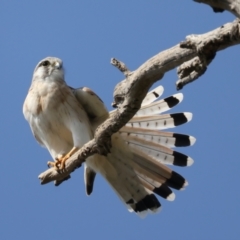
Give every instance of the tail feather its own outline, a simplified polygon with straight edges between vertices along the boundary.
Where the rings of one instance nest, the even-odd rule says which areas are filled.
[[[157,187],[150,183],[144,178],[139,177],[141,178],[140,179],[144,187],[150,191],[148,192],[152,192],[155,193],[161,197],[166,199],[170,201],[173,201],[175,199],[175,195],[169,187],[165,184],[161,184],[161,185]]]
[[[142,107],[143,107],[150,104],[155,101],[163,94],[164,90],[165,89],[161,86],[159,86],[157,87],[151,91],[147,93],[147,94],[143,100],[141,106]],[[111,111],[109,113],[110,117],[116,110],[115,109]]]
[[[121,154],[115,155],[117,154],[109,154],[108,159],[115,168],[118,173],[117,179],[106,178],[108,181],[118,194],[123,202],[124,201],[130,211],[132,210],[142,217],[146,215],[146,211],[151,211],[156,212],[161,205],[154,195],[151,193],[142,185],[140,180],[136,173],[132,168],[131,161],[129,162],[121,156]],[[130,160],[132,159],[127,159]]]
[[[185,189],[186,186],[188,186],[188,182],[179,174],[174,171],[172,171],[172,173],[171,178],[167,179],[166,183],[168,186],[177,190],[181,190]]]
[[[177,147],[191,146],[195,143],[196,139],[192,136],[176,133],[158,131],[169,128],[172,128],[190,121],[192,118],[192,114],[187,112],[181,113],[157,115],[168,110],[182,101],[183,95],[179,93],[159,101],[155,101],[163,92],[163,87],[159,86],[147,94],[143,101],[140,109],[130,121],[116,133],[112,137],[112,144],[111,153],[107,155],[104,161],[92,161],[90,165],[93,172],[92,176],[85,179],[88,184],[87,193],[91,193],[93,184],[91,181],[95,177],[94,173],[98,171],[104,176],[107,181],[127,207],[130,212],[134,212],[141,217],[145,217],[150,212],[154,213],[159,211],[161,207],[160,203],[154,194],[172,202],[176,197],[172,189],[181,190],[185,188],[188,184],[185,178],[165,165],[189,166],[194,162],[191,158],[170,148]],[[111,115],[115,110],[109,113]]]
[[[155,130],[140,128],[135,128],[127,126],[125,126],[119,130],[120,133],[123,139],[127,141],[131,141],[132,136],[133,137],[137,140],[138,139],[143,139],[150,142],[158,143],[164,146],[169,147],[181,147],[190,146],[194,144],[196,140],[194,137],[188,135],[175,133],[158,131],[159,130]]]
[[[112,178],[111,176],[105,175],[106,179],[113,188],[120,198],[127,206],[128,210],[137,213],[140,217],[144,217],[149,212],[156,212],[160,210],[161,205],[155,196],[154,193],[170,201],[175,200],[175,195],[170,188],[181,189],[186,185],[185,179],[167,167],[162,164],[157,162],[152,158],[143,153],[138,150],[133,150],[131,155],[126,155],[119,149],[113,148],[113,153],[107,155],[107,159],[115,169],[117,173],[117,177]]]
[[[164,90],[165,89],[161,86],[159,86],[157,87],[151,91],[147,93],[147,94],[143,100],[141,105],[142,107],[151,103],[156,100],[163,94]]]
[[[193,159],[183,154],[173,150],[160,144],[154,142],[150,142],[146,140],[137,138],[136,137],[132,137],[128,139],[127,138],[127,143],[130,147],[131,148],[138,149],[142,151],[148,155],[151,156],[158,161],[164,164],[174,165],[181,166],[189,166],[193,164]]]
[[[133,117],[126,125],[126,126],[142,128],[147,129],[156,129],[161,130],[169,128],[173,128],[177,126],[185,123],[190,121],[192,118],[192,114],[187,112],[183,113],[167,114],[154,116],[149,115],[142,117]]]
[[[133,206],[131,205],[134,204],[134,200],[132,198],[130,194],[126,189],[122,187],[116,182],[111,180],[106,177],[105,178],[114,191],[120,199],[126,206],[129,211],[129,212],[133,212],[134,210]]]
[[[179,103],[183,100],[183,95],[182,93],[178,93],[167,98],[160,100],[156,102],[150,103],[152,104],[142,106],[140,110],[135,114],[135,116],[139,116],[154,115],[159,114],[163,112],[167,111]]]
[[[136,213],[140,212],[140,213],[149,209],[150,211],[157,212],[158,210],[161,206],[160,202],[158,200],[154,194],[148,194],[150,195],[146,195],[145,197],[135,204],[135,206],[134,210]]]
[[[158,162],[150,156],[144,153],[139,150],[133,149],[134,152],[133,157],[133,161],[140,166],[153,174],[156,174],[159,178],[159,180],[161,176],[163,181],[160,183],[164,183],[166,184],[170,187],[174,188],[178,190],[182,189],[186,186],[188,185],[187,181],[180,175],[176,173],[162,163]]]
[[[154,161],[156,160],[152,158],[139,150],[135,149],[132,150],[134,151],[138,150],[138,153],[134,153],[133,156],[133,161],[140,166],[148,171],[156,174],[164,179],[167,179],[171,177],[171,169],[158,162]]]

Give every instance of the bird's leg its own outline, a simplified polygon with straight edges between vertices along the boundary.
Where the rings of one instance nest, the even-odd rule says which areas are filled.
[[[61,170],[65,168],[65,163],[73,154],[79,150],[79,148],[78,147],[74,147],[66,154],[62,154],[57,156],[54,162],[48,161],[47,164],[49,167],[53,167],[57,170]]]
[[[64,157],[66,155],[64,154],[59,154],[55,159],[52,163],[52,161],[48,161],[47,163],[48,167],[53,167],[57,170],[59,170],[59,166],[61,165],[61,162],[58,160]]]
[[[80,149],[77,147],[73,147],[66,155],[62,156],[61,157],[57,159],[57,165],[58,169],[62,170],[63,169],[65,168],[65,162],[75,153]],[[58,166],[60,163],[60,167]]]

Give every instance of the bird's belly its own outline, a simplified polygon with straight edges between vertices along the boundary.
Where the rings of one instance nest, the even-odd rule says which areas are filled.
[[[52,111],[45,111],[40,114],[36,117],[32,117],[32,124],[31,124],[34,129],[35,134],[37,135],[39,139],[43,142],[44,146],[48,149],[52,157],[52,158],[56,158],[59,154],[65,154],[69,152],[73,146],[73,141],[72,134],[68,128],[66,126],[61,115],[60,116],[58,111],[54,111],[54,115]]]

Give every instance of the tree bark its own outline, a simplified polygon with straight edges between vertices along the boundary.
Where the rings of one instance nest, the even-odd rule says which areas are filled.
[[[211,6],[214,12],[224,12],[222,11],[226,10],[230,12],[236,16],[236,17],[240,18],[240,0],[194,0],[195,2],[208,4],[209,5]]]

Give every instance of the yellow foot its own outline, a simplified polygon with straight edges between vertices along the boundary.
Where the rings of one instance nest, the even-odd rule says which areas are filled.
[[[48,167],[54,167],[56,171],[57,170],[60,170],[65,169],[65,163],[69,157],[70,156],[64,155],[66,156],[63,156],[56,158],[54,162],[48,161],[47,163]]]
[[[67,153],[66,155],[61,157],[61,158],[56,159],[57,161],[57,163],[58,169],[62,170],[65,169],[65,163],[70,157],[69,153],[68,155]]]
[[[49,167],[53,167],[57,170],[61,170],[65,169],[65,162],[80,148],[74,147],[73,147],[70,152],[69,152],[65,155],[60,155],[60,156],[56,158],[54,162],[49,161],[47,164]]]
[[[53,167],[56,169],[54,170],[59,170],[59,168],[61,164],[61,163],[57,158],[54,162],[50,161],[47,162],[48,167]]]

